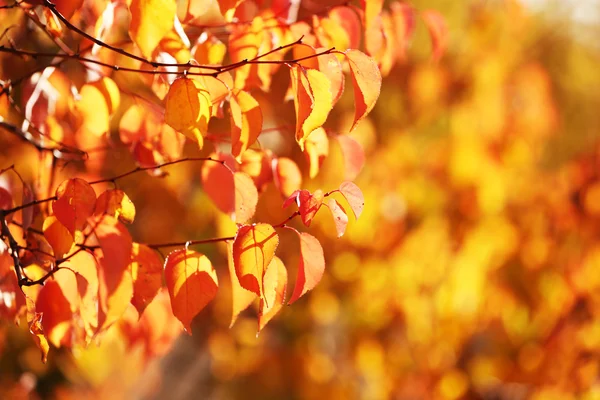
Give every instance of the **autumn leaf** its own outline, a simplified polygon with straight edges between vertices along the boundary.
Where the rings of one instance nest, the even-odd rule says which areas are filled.
[[[324,196],[323,192],[321,190],[317,189],[313,194],[307,190],[300,190],[296,191],[285,200],[283,206],[285,208],[289,206],[292,202],[296,202],[302,220],[305,225],[309,227],[314,217],[320,208],[322,204]]]
[[[377,65],[373,59],[358,50],[351,49],[344,52],[349,65],[351,73],[354,91],[355,107],[355,115],[353,124],[351,130],[355,129],[358,123],[370,113],[374,106],[380,94],[382,79],[381,74]]]
[[[329,140],[327,134],[322,127],[313,131],[306,140],[305,145],[304,152],[309,164],[309,174],[310,178],[314,178],[318,174],[320,167],[329,153]]]
[[[129,267],[132,251],[132,239],[125,226],[112,216],[105,215],[92,218],[91,224],[102,249],[102,258],[100,258],[100,283],[99,294],[101,307],[99,317],[99,330],[104,329],[116,321],[126,309],[133,295],[133,283]]]
[[[300,188],[302,183],[302,175],[296,163],[291,159],[284,157],[280,157],[273,160],[273,171],[274,183],[282,195],[287,197]]]
[[[161,40],[172,30],[177,9],[175,0],[132,0],[130,7],[131,17],[131,22],[129,30],[130,36],[140,49],[145,58],[149,59]]]
[[[72,315],[71,306],[58,283],[58,282],[49,279],[39,292],[35,305],[36,312],[42,314],[41,324],[45,335],[50,343],[56,347],[60,347],[64,345],[69,346],[71,343],[70,334],[72,327]]]
[[[267,184],[273,181],[273,171],[271,166],[272,162],[272,154],[268,151],[264,151],[251,149],[247,149],[241,156],[241,163],[239,167],[240,171],[244,172],[252,178],[257,189],[260,192],[264,191]]]
[[[292,304],[309,291],[313,289],[320,281],[323,275],[325,267],[325,261],[322,247],[319,241],[313,236],[304,232],[301,233],[290,227],[285,227],[292,230],[298,234],[300,241],[300,264],[298,268],[298,272],[294,290],[288,304]]]
[[[232,218],[235,223],[244,223],[251,219],[255,212],[258,201],[258,192],[252,179],[246,173],[238,171],[234,173],[229,167],[219,163],[211,162],[207,162],[203,165],[201,174],[204,190],[218,208]],[[211,156],[216,159],[227,159],[222,155],[219,154]]]
[[[258,295],[259,297],[264,298],[264,278],[267,267],[273,258],[276,249],[279,243],[279,237],[272,226],[268,224],[260,223],[258,224],[241,226],[238,231],[234,240],[232,248],[232,254],[237,277],[241,286],[246,289]]]
[[[182,249],[171,252],[165,261],[164,272],[166,284],[169,292],[173,314],[181,321],[186,331],[191,334],[191,323],[194,317],[215,297],[218,287],[218,281],[216,273],[209,259],[204,255],[191,250]]]
[[[163,265],[156,251],[143,244],[133,243],[130,268],[133,281],[133,295],[131,302],[136,308],[140,316],[158,292],[162,285]]]
[[[198,143],[199,148],[203,148],[204,138],[207,132],[208,124],[211,114],[211,99],[209,93],[201,82],[183,77],[177,79],[173,82],[165,99],[166,108],[165,113],[165,122],[174,129],[185,135]]]
[[[336,228],[338,238],[344,235],[348,222],[348,217],[346,212],[342,206],[334,199],[330,199],[327,204],[332,214]]]
[[[432,44],[432,60],[437,61],[442,57],[446,50],[448,42],[448,28],[444,17],[437,10],[426,10],[422,11],[421,15],[430,33]]]
[[[74,241],[73,236],[69,231],[55,216],[51,215],[44,220],[43,229],[44,236],[53,249],[55,257],[61,258],[68,253],[72,246]]]
[[[233,251],[232,242],[227,242],[228,267],[231,281],[232,299],[232,316],[230,325],[230,329],[233,326],[240,313],[250,306],[256,297],[256,294],[248,290],[243,288],[240,284],[236,271],[233,258]]]
[[[304,143],[309,134],[324,124],[333,106],[333,99],[330,80],[325,74],[315,69],[304,69],[300,65],[290,69],[296,116],[296,140],[302,149],[304,149]]]
[[[107,77],[100,79],[100,80],[83,85],[80,91],[78,100],[75,104],[78,111],[82,119],[82,127],[86,133],[91,133],[97,136],[105,135],[109,130],[110,117],[116,110],[120,103],[120,93],[119,89],[114,81]]]
[[[262,129],[263,117],[259,104],[248,92],[241,90],[234,90],[230,99],[231,117],[232,153],[240,163],[241,161],[241,156],[257,139]]]
[[[396,56],[399,62],[406,62],[406,52],[415,27],[415,11],[413,7],[404,3],[394,2],[390,4],[391,16],[395,30],[396,50]]]
[[[35,342],[37,346],[41,352],[41,359],[44,364],[48,361],[47,360],[49,349],[49,345],[48,340],[44,334],[42,323],[42,313],[35,313],[34,317],[30,323],[29,327],[30,333],[32,333]]]
[[[13,207],[13,201],[11,193],[6,189],[2,187],[0,187],[0,210],[5,210],[9,209]]]
[[[52,204],[52,208],[55,216],[69,231],[73,236],[84,227],[88,219],[94,212],[96,200],[96,195],[93,189],[84,179],[75,178],[63,182],[56,190],[56,195],[57,199]]]
[[[118,220],[124,223],[133,223],[136,213],[134,204],[129,198],[126,193],[118,189],[114,189],[110,190],[106,190],[97,198],[94,215],[109,215],[119,219]]]
[[[365,163],[365,157],[364,150],[361,144],[351,137],[347,135],[337,135],[336,139],[340,146],[344,161],[345,179],[351,181],[355,179],[361,171]]]
[[[282,261],[275,255],[268,267],[265,275],[268,275],[268,279],[264,279],[269,283],[269,288],[264,290],[271,293],[269,296],[271,300],[267,301],[261,299],[259,307],[258,318],[258,331],[260,332],[266,325],[280,310],[285,302],[285,298],[287,289],[287,271]]]
[[[364,197],[362,192],[358,186],[351,182],[347,181],[342,183],[339,188],[340,193],[343,195],[348,202],[357,220],[360,216],[364,207]]]
[[[95,257],[90,253],[86,251],[82,251],[77,253],[61,266],[74,272],[77,282],[77,288],[79,299],[79,307],[78,312],[82,322],[86,336],[86,340],[91,339],[98,327],[98,320],[99,316],[98,305],[99,297],[99,268]]]

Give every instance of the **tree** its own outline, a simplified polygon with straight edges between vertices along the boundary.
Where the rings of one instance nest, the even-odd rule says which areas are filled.
[[[24,315],[45,360],[50,344],[58,347],[89,342],[120,319],[131,302],[141,316],[164,285],[169,294],[171,311],[191,334],[193,318],[215,297],[220,283],[209,257],[192,249],[197,245],[226,242],[233,289],[233,322],[238,314],[259,298],[259,331],[285,303],[292,304],[318,284],[326,268],[322,248],[316,237],[287,225],[298,217],[307,228],[324,205],[332,214],[338,236],[343,235],[348,221],[348,207],[358,219],[365,203],[360,189],[350,181],[361,171],[365,156],[358,142],[324,128],[330,111],[342,96],[348,74],[356,108],[352,130],[371,112],[379,95],[382,75],[405,57],[405,49],[413,30],[416,10],[398,2],[383,11],[383,2],[218,1],[208,7],[206,2],[165,0],[99,1],[95,2],[34,0],[3,5],[2,62],[0,101],[0,133],[11,149],[18,140],[35,150],[36,178],[22,177],[19,154],[11,153],[15,162],[0,169],[3,185],[0,189],[0,289],[3,295],[2,317],[20,320]],[[146,173],[158,178],[166,176],[171,165],[201,163],[201,179],[206,196],[236,223],[236,231],[227,236],[143,244],[134,240],[126,225],[136,221],[136,209],[128,194],[117,186],[124,178]],[[309,176],[314,179],[329,152],[330,141],[338,142],[343,154],[346,179],[338,187],[303,190],[301,170],[291,158],[278,155],[277,146],[261,139],[269,131],[283,132],[283,137],[292,137],[308,162]],[[276,255],[281,229],[294,231],[300,243],[298,271],[291,297],[287,295],[287,268]],[[253,221],[258,202],[272,181],[282,196],[283,208],[297,208],[282,221]],[[444,50],[445,25],[436,11],[423,11],[421,15],[433,38],[433,58],[439,58]],[[110,176],[105,153],[125,145],[136,166]],[[275,105],[289,99],[296,120],[278,126]]]

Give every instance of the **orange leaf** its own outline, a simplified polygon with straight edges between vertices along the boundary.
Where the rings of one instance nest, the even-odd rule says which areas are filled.
[[[47,362],[47,358],[49,350],[49,344],[47,339],[44,335],[42,324],[42,313],[35,313],[33,319],[30,323],[29,327],[30,331],[34,336],[34,340],[41,352],[41,359],[44,364]]]
[[[55,216],[51,215],[44,220],[43,227],[44,236],[53,249],[55,258],[61,258],[69,252],[73,244],[73,236],[69,231]]]
[[[292,91],[294,95],[294,102],[296,114],[296,139],[302,149],[304,149],[304,143],[309,134],[316,129],[324,124],[333,106],[333,99],[330,80],[324,73],[314,69],[305,69],[299,65],[291,69]]]
[[[324,272],[325,266],[324,256],[322,247],[319,241],[313,236],[304,232],[301,233],[292,228],[288,227],[299,235],[300,241],[300,264],[298,269],[298,273],[293,293],[287,304],[293,303],[306,293],[314,288],[318,284],[322,277]]]
[[[56,9],[65,17],[69,19],[73,16],[76,11],[80,9],[83,4],[83,0],[57,0],[52,3],[56,5]],[[40,2],[43,3],[43,1]]]
[[[284,304],[287,288],[287,271],[284,264],[279,258],[275,256],[269,265],[264,280],[269,282],[269,289],[267,291],[272,292],[272,299],[268,302],[261,299],[259,308],[258,319],[258,331],[260,332],[273,317],[277,314]],[[264,286],[267,286],[266,281]]]
[[[41,322],[44,333],[50,343],[57,347],[64,345],[70,345],[71,332],[72,326],[72,315],[71,306],[58,283],[53,280],[48,280],[39,292],[35,305],[36,312],[42,314],[42,318]]]
[[[311,57],[319,52],[323,52],[327,48],[322,48],[316,49],[309,45],[305,44],[300,44],[293,47],[293,57],[296,59],[306,58],[299,62],[302,67],[316,69],[325,74],[329,80],[331,85],[330,90],[333,96],[332,101],[332,107],[337,102],[343,93],[344,87],[344,76],[341,63],[335,54],[323,54],[317,57]]]
[[[209,162],[205,162],[202,168],[202,180],[204,189],[209,197],[221,211],[230,216],[235,223],[243,223],[251,219],[255,212],[258,201],[258,192],[251,178],[243,172],[234,172],[228,167],[219,163]],[[213,158],[225,159],[224,155],[212,155]]]
[[[443,55],[447,49],[448,35],[448,28],[445,19],[438,11],[432,10],[424,10],[421,14],[430,34],[432,43],[432,57],[434,61],[438,61]]]
[[[265,272],[273,257],[279,242],[279,238],[273,227],[268,224],[260,223],[258,224],[241,226],[238,231],[233,243],[233,259],[237,277],[241,286],[246,289],[255,293],[262,298],[264,298],[264,278]]]
[[[373,59],[358,50],[346,50],[345,55],[349,65],[352,77],[354,91],[355,107],[355,118],[351,130],[353,130],[357,125],[373,108],[380,94],[382,78],[379,68]]]
[[[79,99],[76,103],[76,107],[83,119],[82,126],[86,133],[89,132],[97,136],[105,135],[109,130],[110,117],[116,110],[120,102],[120,92],[115,82],[107,76],[98,81],[90,83],[86,83],[81,89]]]
[[[236,272],[233,257],[233,248],[231,242],[227,242],[228,265],[232,288],[232,317],[230,325],[230,329],[232,327],[240,313],[250,306],[256,297],[256,294],[250,291],[245,289],[240,285]]]
[[[132,250],[132,258],[130,266],[133,283],[133,287],[134,293],[131,302],[136,308],[141,315],[150,302],[154,299],[162,284],[163,265],[155,250],[143,244],[133,243]]]
[[[205,255],[189,250],[182,249],[171,252],[166,259],[164,270],[165,278],[171,301],[171,305],[173,313],[182,323],[186,331],[191,334],[191,323],[194,317],[215,297],[218,287],[218,282],[217,275],[210,261]]]
[[[348,217],[346,212],[342,206],[340,205],[338,201],[334,199],[330,199],[327,204],[332,214],[336,228],[338,238],[339,237],[343,236],[348,223]]]
[[[119,129],[120,139],[127,144],[132,144],[134,155],[136,155],[136,161],[142,166],[150,166],[163,162],[162,158],[154,156],[157,151],[164,159],[171,160],[180,158],[185,141],[185,137],[178,133],[171,127],[164,123],[164,119],[163,110],[149,102],[136,99],[137,103],[127,109],[120,120]],[[144,160],[142,149],[151,149],[152,153],[147,161]]]
[[[321,165],[329,153],[329,140],[325,131],[323,128],[317,128],[307,137],[305,144],[304,152],[309,164],[309,174],[310,178],[314,178],[318,173]]]
[[[231,117],[232,153],[240,163],[241,156],[257,139],[262,130],[263,118],[259,104],[248,92],[241,90],[236,90],[232,92],[232,96],[230,101]]]
[[[290,159],[285,157],[279,157],[273,161],[273,176],[275,185],[283,196],[290,196],[294,191],[299,189],[302,183],[302,175],[296,163]]]
[[[151,58],[152,54],[160,42],[173,28],[177,8],[175,0],[132,0],[130,7],[131,17],[131,21],[129,31],[131,37],[140,49],[144,57]]]
[[[57,218],[69,231],[74,237],[76,232],[81,230],[85,225],[88,217],[92,215],[94,211],[96,199],[96,195],[92,187],[85,181],[79,178],[75,178],[63,182],[56,190],[56,195],[57,199],[52,203],[52,207],[54,214]]]
[[[98,265],[94,256],[87,251],[83,251],[76,254],[61,266],[74,271],[77,282],[77,287],[79,299],[79,306],[78,310],[88,341],[94,335],[98,326],[98,314],[99,274]]]
[[[365,163],[365,156],[363,148],[356,140],[349,136],[345,135],[338,135],[336,138],[341,148],[344,161],[345,173],[345,180],[354,180],[361,171]]]
[[[124,223],[133,223],[136,213],[134,204],[129,198],[126,193],[121,190],[115,189],[113,190],[107,190],[100,195],[97,200],[96,203],[94,215],[109,215],[117,218]]]
[[[231,16],[233,15],[232,11],[234,11],[243,0],[217,0],[218,5],[222,15],[230,18],[227,19],[231,21]]]
[[[174,129],[180,132],[198,143],[199,148],[203,147],[203,137],[207,134],[208,124],[211,114],[211,100],[210,95],[206,88],[200,81],[189,79],[184,77],[176,79],[171,86],[165,100],[166,105],[165,116],[165,122]]]
[[[415,27],[415,9],[409,5],[402,3],[394,2],[390,5],[391,15],[395,29],[396,49],[397,49],[396,54],[399,62],[406,62],[406,52]]]
[[[273,180],[273,172],[271,166],[271,153],[268,151],[261,151],[250,149],[242,153],[240,170],[250,176],[253,180],[255,185],[259,192],[262,192],[267,184]]]
[[[348,202],[357,220],[360,216],[364,207],[364,197],[362,192],[358,186],[351,182],[347,181],[342,183],[338,189]]]
[[[99,291],[102,311],[99,315],[99,330],[104,329],[116,321],[126,309],[133,295],[133,284],[129,267],[132,250],[132,239],[125,226],[112,216],[105,215],[95,218],[92,225],[101,247],[103,256],[100,260],[101,265],[100,272],[100,287]]]

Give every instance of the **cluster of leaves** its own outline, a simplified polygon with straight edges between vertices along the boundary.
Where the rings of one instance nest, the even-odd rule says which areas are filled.
[[[19,159],[0,172],[7,185],[0,189],[0,217],[2,228],[0,246],[1,316],[18,320],[24,315],[45,359],[50,343],[57,347],[86,344],[121,318],[131,303],[141,316],[164,284],[169,294],[171,311],[191,334],[191,322],[215,296],[219,283],[210,259],[188,247],[199,244],[227,241],[234,300],[233,319],[259,297],[259,331],[285,304],[294,302],[320,283],[325,267],[323,248],[314,236],[285,225],[298,215],[307,228],[323,204],[332,212],[338,237],[344,234],[348,220],[347,211],[334,195],[341,194],[357,219],[364,206],[362,191],[352,182],[365,163],[362,146],[347,134],[334,134],[322,127],[344,91],[346,72],[351,78],[355,107],[351,131],[371,112],[379,96],[382,76],[404,57],[417,13],[412,7],[396,3],[386,12],[382,1],[362,2],[358,5],[326,1],[315,9],[292,1],[261,2],[217,1],[208,10],[196,3],[170,0],[145,0],[98,2],[33,0],[4,5],[0,11],[9,20],[35,25],[37,33],[6,27],[0,47],[4,63],[21,62],[0,76],[0,131],[32,146],[39,154],[40,171],[36,181],[21,178]],[[164,168],[176,163],[202,161],[201,178],[205,191],[214,204],[237,224],[236,235],[173,243],[144,244],[135,242],[125,225],[133,223],[137,209],[124,191],[110,187],[98,195],[94,188],[146,170],[153,176],[165,175]],[[271,80],[287,70],[289,77],[282,99],[293,101],[296,120],[292,135],[308,162],[310,177],[315,177],[329,152],[330,137],[337,141],[343,153],[346,181],[330,192],[302,190],[302,175],[296,162],[260,145],[259,138],[273,118],[265,114],[265,94],[277,90]],[[55,188],[60,166],[83,162],[89,175],[100,173],[102,158],[90,158],[93,149],[110,146],[116,138],[128,148],[138,167],[110,178],[68,177]],[[272,181],[289,207],[294,202],[299,209],[280,224],[248,223],[254,216],[260,195]],[[275,253],[279,243],[278,228],[295,230],[300,240],[300,262],[292,296],[286,301],[287,270]],[[445,24],[435,11],[420,13],[431,32],[435,59],[444,51]],[[215,150],[208,156],[183,157],[186,136],[200,152],[209,143]],[[208,131],[221,123],[230,133],[228,138]],[[158,249],[176,247],[162,263]],[[36,38],[26,49],[22,44]]]

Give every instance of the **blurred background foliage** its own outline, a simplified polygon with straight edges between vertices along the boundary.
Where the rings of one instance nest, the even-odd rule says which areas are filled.
[[[51,350],[49,364],[43,365],[28,332],[3,322],[0,328],[0,398],[91,398],[324,399],[600,399],[600,83],[600,25],[572,20],[553,3],[532,11],[516,1],[436,1],[413,1],[417,9],[436,8],[446,17],[450,33],[448,51],[439,63],[431,62],[427,30],[420,22],[406,61],[384,79],[383,91],[375,110],[351,135],[365,147],[368,162],[357,181],[366,196],[366,209],[358,223],[352,220],[345,236],[337,240],[330,215],[319,215],[309,230],[323,242],[327,264],[326,274],[315,290],[291,307],[285,307],[257,338],[255,310],[247,310],[230,330],[231,301],[224,245],[201,247],[217,267],[221,284],[219,295],[195,323],[194,337],[180,336],[180,323],[169,316],[166,296],[158,297],[139,323],[134,313],[86,349]],[[132,234],[138,242],[155,242],[232,234],[236,227],[211,204],[199,184],[199,165],[182,164],[172,167],[164,180],[147,176],[124,179],[121,185],[137,206],[138,216]],[[337,187],[343,178],[341,154],[335,146],[316,179],[307,183],[308,189]],[[278,222],[285,217],[279,193],[270,186],[261,200],[256,221]],[[133,167],[128,151],[116,149],[95,156],[106,175]],[[348,89],[327,127],[346,134],[353,115],[352,92]],[[306,172],[307,163],[292,141],[276,133],[265,138],[262,144],[295,159]],[[283,235],[279,253],[295,278],[298,249],[293,238]],[[271,104],[271,126],[278,126],[277,118],[293,120],[292,105]],[[25,148],[14,144],[0,151],[1,160],[29,156]],[[269,108],[269,95],[265,95],[264,110]]]

